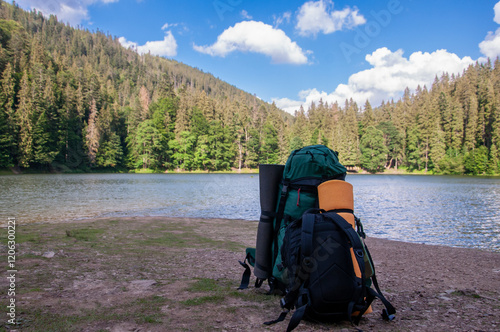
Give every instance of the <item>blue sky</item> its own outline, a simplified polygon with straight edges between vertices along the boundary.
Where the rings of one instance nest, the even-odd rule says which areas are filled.
[[[205,0],[189,1],[130,0],[17,0],[16,4],[25,9],[37,9],[46,14],[56,14],[59,20],[94,31],[98,30],[116,36],[125,47],[133,47],[139,53],[149,52],[199,68],[268,102],[274,102],[281,108],[292,113],[303,104],[306,110],[311,102],[323,101],[344,103],[346,98],[352,98],[362,107],[367,99],[374,106],[379,106],[382,100],[398,99],[407,86],[413,91],[418,85],[430,86],[436,75],[441,76],[442,72],[460,73],[471,64],[500,56],[500,2],[495,1],[435,0],[332,1],[328,0],[296,1]]]

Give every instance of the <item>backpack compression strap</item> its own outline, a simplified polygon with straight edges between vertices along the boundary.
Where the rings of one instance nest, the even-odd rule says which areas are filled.
[[[255,264],[255,259],[250,252],[247,252],[247,254],[244,261],[239,261],[240,265],[246,270],[243,273],[241,282],[239,288],[238,286],[238,290],[240,290],[248,288],[250,282],[251,272],[250,268],[247,262],[251,264]],[[264,279],[257,278],[255,284],[255,288],[259,288],[263,283]]]
[[[385,307],[382,312],[381,316],[382,316],[384,320],[391,321],[395,319],[395,315],[396,311],[392,305],[384,296],[381,291],[376,277],[375,268],[374,264],[372,264],[373,270],[373,274],[371,278],[376,291],[370,288],[369,287],[369,292],[374,296],[381,300]],[[370,262],[373,262],[371,255],[367,247],[365,246],[366,253]]]

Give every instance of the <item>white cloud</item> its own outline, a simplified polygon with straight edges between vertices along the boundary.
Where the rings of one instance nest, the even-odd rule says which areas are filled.
[[[500,55],[500,28],[498,28],[494,33],[490,31],[487,35],[484,41],[482,41],[479,45],[479,46],[481,53],[493,60],[498,56]]]
[[[74,25],[78,25],[84,20],[89,20],[88,10],[88,6],[97,3],[102,3],[107,4],[117,2],[120,0],[79,0],[81,1],[73,0],[18,0],[15,2],[23,8],[30,9],[35,9],[47,16],[51,15],[56,15],[59,21],[65,22]]]
[[[300,8],[297,17],[298,21],[296,27],[300,35],[306,36],[315,35],[321,32],[325,34],[329,34],[346,28],[351,29],[359,25],[365,24],[366,20],[363,15],[360,14],[357,8],[352,9],[348,7],[338,11],[333,10],[334,3],[330,0],[320,0],[318,1],[310,1],[303,4]]]
[[[306,64],[308,61],[306,54],[300,47],[287,36],[283,30],[274,28],[270,25],[261,22],[253,21],[244,21],[238,23],[222,32],[218,37],[216,42],[212,45],[208,46],[204,46],[192,45],[196,51],[214,56],[219,56],[224,57],[228,54],[235,51],[259,53],[270,56],[274,63]]]
[[[495,23],[500,24],[500,2],[499,2],[495,4],[494,9],[494,22],[497,22]]]
[[[288,11],[279,16],[273,15],[274,27],[277,28],[282,24],[285,23],[289,24],[292,16],[292,12]]]
[[[329,93],[315,89],[304,90],[299,93],[299,100],[281,99],[274,99],[277,106],[293,114],[293,112],[302,104],[306,110],[312,101],[317,102],[321,99],[325,102],[332,103],[337,102],[342,105],[346,100],[351,98],[361,106],[368,100],[374,106],[378,106],[383,100],[398,99],[407,86],[411,91],[420,86],[430,86],[436,76],[440,77],[444,73],[455,74],[460,73],[475,61],[469,57],[460,58],[456,54],[450,53],[445,50],[438,50],[432,53],[424,52],[416,52],[405,58],[402,50],[392,51],[384,47],[365,56],[366,61],[373,67],[354,74],[349,77],[347,84],[339,84],[334,91]]]
[[[482,54],[491,59],[496,59],[497,56],[500,56],[500,27],[494,32],[489,31],[485,38],[486,39],[479,44],[479,48]],[[500,24],[500,1],[494,5],[494,22]],[[479,60],[484,60],[483,58]]]
[[[176,27],[180,24],[176,23],[168,23],[168,22],[164,24],[161,28],[163,30],[165,30],[172,27]]]
[[[253,17],[250,15],[249,14],[246,10],[242,10],[240,13],[243,19],[251,20]]]
[[[128,41],[125,37],[121,37],[118,39],[121,45],[127,48],[132,48],[136,50],[140,54],[145,54],[150,53],[154,55],[170,57],[177,55],[177,43],[171,31],[167,31],[163,40],[153,41],[148,41],[143,45],[139,45],[135,42]]]

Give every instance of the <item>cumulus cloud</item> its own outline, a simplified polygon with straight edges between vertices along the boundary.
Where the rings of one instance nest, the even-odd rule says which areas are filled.
[[[349,78],[347,84],[340,84],[331,92],[319,91],[315,89],[304,90],[299,93],[299,100],[292,100],[285,98],[273,100],[277,106],[293,114],[302,104],[307,109],[311,102],[317,102],[321,99],[325,102],[343,104],[345,100],[351,98],[361,106],[367,99],[374,105],[379,105],[383,100],[398,99],[407,86],[412,91],[419,86],[430,85],[436,76],[440,76],[445,72],[451,74],[461,73],[466,68],[475,61],[469,57],[460,58],[455,54],[442,49],[431,53],[425,52],[415,52],[406,59],[403,55],[403,50],[393,52],[387,48],[383,47],[365,56],[366,61],[373,67],[353,74]]]
[[[495,4],[494,9],[494,22],[497,22],[495,23],[500,24],[500,2],[499,2]]]
[[[496,59],[497,56],[500,56],[500,27],[495,32],[489,31],[484,41],[479,44],[479,48],[482,54],[491,59]],[[494,22],[500,24],[500,1],[494,5]],[[479,59],[482,60],[484,59]]]
[[[81,1],[73,0],[17,0],[16,3],[24,8],[35,9],[47,16],[51,15],[56,15],[59,21],[65,22],[74,25],[78,25],[84,20],[89,20],[89,17],[87,7],[95,3],[102,3],[106,4],[120,1],[118,0],[79,0]]]
[[[365,24],[366,20],[364,16],[360,14],[357,8],[353,8],[347,7],[342,10],[333,10],[334,3],[330,0],[320,0],[318,1],[310,1],[303,4],[299,9],[296,27],[300,35],[306,36],[315,35],[321,32],[325,34],[329,34],[342,29],[351,29],[359,25]]]
[[[118,39],[121,45],[127,48],[132,48],[140,54],[145,54],[150,53],[154,55],[170,57],[177,55],[177,43],[171,31],[166,31],[165,35],[163,40],[153,41],[148,41],[143,45],[139,45],[135,42],[128,41],[125,37],[121,37]]]
[[[480,50],[482,54],[483,54],[491,59],[495,59],[496,57],[500,55],[500,28],[498,28],[494,33],[490,31],[487,35],[484,41],[482,41],[479,45]]]
[[[244,21],[238,23],[222,32],[218,37],[216,42],[209,46],[204,46],[192,45],[196,51],[214,56],[219,56],[224,57],[228,54],[235,51],[259,53],[270,56],[274,63],[306,64],[309,61],[306,55],[308,52],[303,51],[300,47],[287,36],[283,30],[274,28],[270,25],[256,21]]]

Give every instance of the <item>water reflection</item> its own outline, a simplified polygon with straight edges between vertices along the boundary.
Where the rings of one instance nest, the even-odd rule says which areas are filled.
[[[457,246],[472,246],[485,249],[500,250],[500,193],[500,178],[484,178],[437,176],[369,176],[358,175],[348,177],[348,181],[352,183],[355,189],[355,208],[357,212],[363,219],[367,229],[372,230],[375,236],[400,240]]]
[[[36,222],[59,221],[105,216],[151,216],[162,215],[169,216],[258,220],[260,212],[258,185],[258,175],[239,174],[81,174],[77,175],[40,175],[0,176],[0,213],[2,221],[13,215],[20,222]],[[500,178],[485,178],[434,176],[348,175],[346,180],[354,185],[356,215],[361,217],[369,236],[414,242],[419,242],[452,246],[471,247],[500,251]]]

